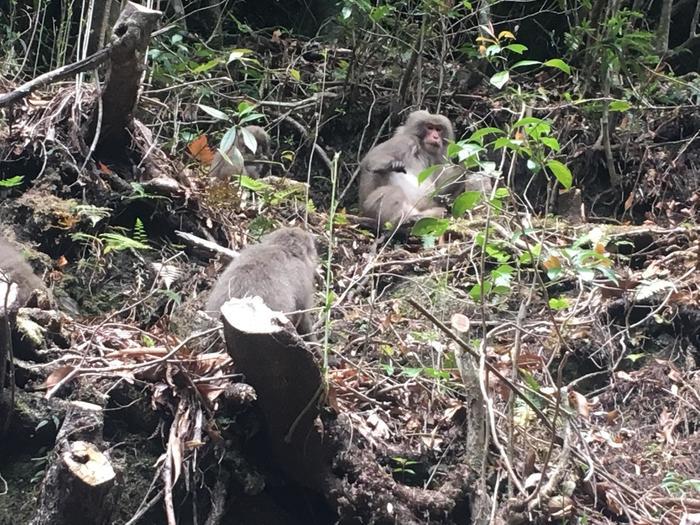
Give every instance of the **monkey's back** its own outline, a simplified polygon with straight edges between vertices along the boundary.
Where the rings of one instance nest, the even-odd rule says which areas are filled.
[[[16,283],[19,291],[19,298],[20,302],[25,302],[30,292],[36,289],[45,290],[44,284],[40,278],[35,275],[33,270],[21,254],[15,247],[2,237],[0,237],[0,271],[8,276],[10,281]],[[4,280],[0,273],[0,281]],[[0,297],[0,301],[5,300]]]
[[[216,282],[205,307],[206,311],[216,314],[227,299],[259,296],[271,310],[287,313],[311,308],[313,299],[314,273],[314,263],[302,257],[297,256],[275,245],[258,244],[246,248],[226,269]],[[292,314],[288,317],[296,325],[300,316]]]

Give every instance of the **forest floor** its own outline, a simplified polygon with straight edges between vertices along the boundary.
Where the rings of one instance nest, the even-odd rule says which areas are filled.
[[[596,217],[590,222],[478,206],[434,242],[375,235],[343,210],[334,215],[329,196],[312,208],[305,204],[305,183],[285,184],[274,178],[252,193],[233,184],[212,187],[199,168],[178,169],[178,160],[162,156],[160,170],[176,181],[170,192],[134,179],[122,166],[99,163],[80,170],[73,129],[58,124],[67,94],[18,111],[12,127],[1,128],[4,170],[26,176],[21,186],[1,191],[0,224],[31,250],[34,264],[54,286],[61,310],[23,309],[14,343],[15,415],[0,460],[0,525],[30,522],[62,421],[76,400],[100,406],[104,413],[103,439],[122,481],[115,523],[166,523],[164,505],[174,507],[180,523],[426,523],[467,523],[479,494],[489,493],[495,518],[521,523],[579,519],[589,523],[700,523],[700,372],[700,241],[698,181],[663,182],[676,199],[657,194],[644,203],[656,214],[637,225]],[[324,437],[336,446],[337,454],[328,460],[335,485],[324,485],[323,498],[280,473],[266,450],[254,393],[237,372],[221,338],[196,313],[226,257],[177,237],[176,230],[208,236],[237,251],[256,233],[281,225],[303,225],[316,235],[323,265],[319,271],[317,343],[310,344],[328,384],[322,416]],[[621,126],[619,141],[635,148],[625,160],[646,174],[666,164],[669,155],[647,155],[637,130]],[[497,282],[501,288],[481,300],[474,292],[477,276],[518,260],[520,272]],[[475,421],[486,425],[490,446],[469,451],[466,434]],[[687,115],[676,115],[665,135],[687,136]],[[483,410],[471,411],[468,402],[474,394],[485,400]],[[469,349],[482,358],[472,362]]]

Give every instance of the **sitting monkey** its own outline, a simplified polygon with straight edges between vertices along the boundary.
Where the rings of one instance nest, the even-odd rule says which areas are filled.
[[[245,143],[241,129],[237,134],[235,141],[225,152],[229,160],[227,161],[218,150],[212,162],[209,174],[213,178],[220,180],[228,180],[234,175],[240,175],[244,174],[256,179],[260,178],[265,172],[266,164],[256,163],[257,160],[270,158],[270,137],[261,126],[250,125],[242,128],[254,136],[257,144],[256,151],[252,152]]]
[[[268,307],[272,310],[284,313],[296,327],[298,333],[303,336],[309,334],[312,328],[311,316],[309,312],[313,305],[314,279],[318,258],[313,235],[299,228],[283,228],[264,236],[259,244],[246,247],[237,258],[232,261],[214,285],[205,307],[205,311],[218,313],[222,305],[230,298],[239,298],[259,296]]]
[[[464,191],[464,169],[458,166],[437,169],[420,185],[417,175],[428,167],[446,162],[445,154],[447,142],[454,140],[452,124],[445,116],[422,110],[411,112],[403,126],[399,127],[392,138],[372,148],[361,161],[359,197],[362,214],[377,221],[379,227],[389,223],[396,226],[409,219],[425,217],[442,217],[446,210],[433,199],[435,194],[446,194],[455,195]]]

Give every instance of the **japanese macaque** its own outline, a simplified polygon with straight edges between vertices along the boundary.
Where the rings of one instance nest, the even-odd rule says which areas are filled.
[[[446,210],[436,202],[435,195],[456,195],[464,191],[466,174],[465,170],[458,166],[439,167],[419,185],[418,174],[430,166],[443,164],[447,161],[445,154],[447,142],[454,140],[454,134],[451,122],[445,116],[421,110],[411,112],[403,126],[399,127],[392,138],[378,145],[369,151],[361,162],[359,197],[362,214],[376,221],[381,228],[387,223],[396,226],[410,219],[443,216]]]
[[[0,313],[4,308],[7,299],[7,305],[24,306],[32,292],[35,290],[47,291],[41,279],[35,275],[31,267],[25,260],[18,249],[4,238],[0,236]]]
[[[220,180],[228,180],[234,175],[244,174],[256,179],[261,177],[265,172],[266,165],[255,161],[269,158],[270,152],[270,137],[262,127],[250,125],[240,129],[234,142],[225,152],[229,160],[225,159],[221,152],[217,152],[212,162],[209,174],[213,178]],[[244,135],[247,131],[254,137],[257,144],[255,152],[248,148],[245,142]]]
[[[313,235],[299,228],[294,227],[280,229],[264,236],[260,243],[245,248],[229,265],[214,285],[204,310],[218,314],[222,305],[230,298],[239,298],[259,296],[268,307],[272,310],[284,313],[294,325],[301,336],[308,335],[312,328],[312,320],[309,310],[313,307],[314,280],[318,259]]]

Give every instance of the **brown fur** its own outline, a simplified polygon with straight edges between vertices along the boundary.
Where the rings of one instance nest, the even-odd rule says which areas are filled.
[[[370,150],[361,162],[359,197],[362,214],[377,221],[380,227],[388,222],[396,226],[407,219],[429,216],[442,216],[445,210],[434,201],[433,194],[439,190],[438,183],[445,182],[447,171],[439,169],[419,186],[417,182],[417,175],[427,167],[445,162],[445,151],[447,142],[455,139],[451,122],[445,116],[421,110],[412,112],[403,125],[397,129],[393,137]],[[428,126],[439,129],[442,139],[442,144],[434,146],[425,142]]]
[[[271,146],[271,141],[269,135],[261,126],[250,125],[243,128],[248,131],[255,137],[257,144],[256,153],[251,152],[245,144],[242,134],[239,132],[233,145],[228,148],[226,155],[232,163],[229,163],[218,151],[213,159],[209,173],[210,177],[220,180],[227,180],[236,175],[245,174],[256,179],[264,175],[266,166],[263,164],[256,164],[252,161],[269,158]],[[234,149],[238,150],[240,157],[235,154]],[[244,160],[242,165],[241,158]]]
[[[314,279],[318,258],[313,235],[299,228],[282,228],[263,237],[260,243],[246,247],[237,258],[232,261],[214,285],[206,305],[206,311],[218,313],[222,305],[230,298],[238,298],[259,296],[270,309],[285,313],[301,335],[309,334],[312,327],[311,316],[308,310],[313,307]]]

